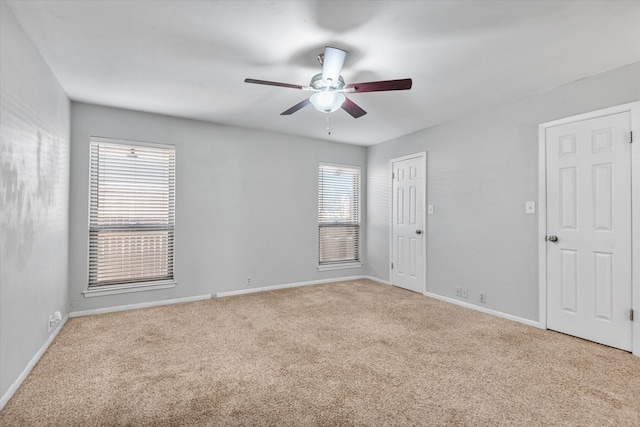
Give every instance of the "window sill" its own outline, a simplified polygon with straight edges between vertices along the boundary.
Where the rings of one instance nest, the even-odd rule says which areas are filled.
[[[152,282],[137,284],[129,284],[105,286],[89,289],[83,292],[85,298],[103,296],[127,293],[173,288],[176,286],[176,282],[172,280],[167,280],[165,281]]]
[[[358,268],[362,267],[362,263],[358,262],[353,262],[351,263],[338,264],[318,265],[318,268],[317,266],[318,271],[326,271],[344,269],[349,269]]]

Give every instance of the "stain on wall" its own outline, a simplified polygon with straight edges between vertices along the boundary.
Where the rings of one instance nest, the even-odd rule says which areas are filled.
[[[58,187],[63,179],[60,163],[64,164],[67,153],[62,152],[61,147],[69,144],[52,131],[50,126],[38,119],[38,115],[25,109],[21,102],[2,91],[2,107],[3,117],[0,126],[0,154],[1,176],[0,185],[2,213],[0,224],[3,236],[2,247],[4,262],[13,262],[19,271],[24,269],[32,253],[36,235],[48,229],[51,221],[56,219],[51,216],[50,208],[55,207],[57,203],[57,194],[62,191]]]

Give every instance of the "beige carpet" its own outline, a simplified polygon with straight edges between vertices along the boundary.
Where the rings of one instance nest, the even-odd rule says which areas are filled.
[[[628,353],[553,332],[541,330],[455,306],[400,289],[364,280],[305,287],[87,317],[70,319],[19,390],[0,413],[0,426],[224,425],[273,426],[402,425],[510,425],[640,426],[640,359]]]

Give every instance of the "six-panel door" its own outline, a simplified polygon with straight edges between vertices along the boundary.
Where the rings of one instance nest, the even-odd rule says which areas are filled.
[[[547,180],[547,236],[557,236],[547,240],[547,328],[626,350],[632,350],[632,323],[629,316],[631,307],[631,152],[629,141],[630,129],[630,113],[626,112],[551,127],[546,130]]]
[[[391,284],[421,293],[424,292],[424,253],[423,249],[424,229],[423,219],[425,188],[425,160],[422,156],[395,161],[392,164],[393,173],[392,214],[392,257],[393,267],[391,271]]]

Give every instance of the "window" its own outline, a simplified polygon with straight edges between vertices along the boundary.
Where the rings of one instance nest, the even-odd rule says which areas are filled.
[[[89,290],[150,285],[173,284],[173,272],[175,200],[175,148],[171,146],[92,138],[91,143],[90,166],[89,247]]]
[[[319,219],[319,269],[360,266],[360,168],[352,166],[333,165],[320,163],[319,168],[318,213]]]

